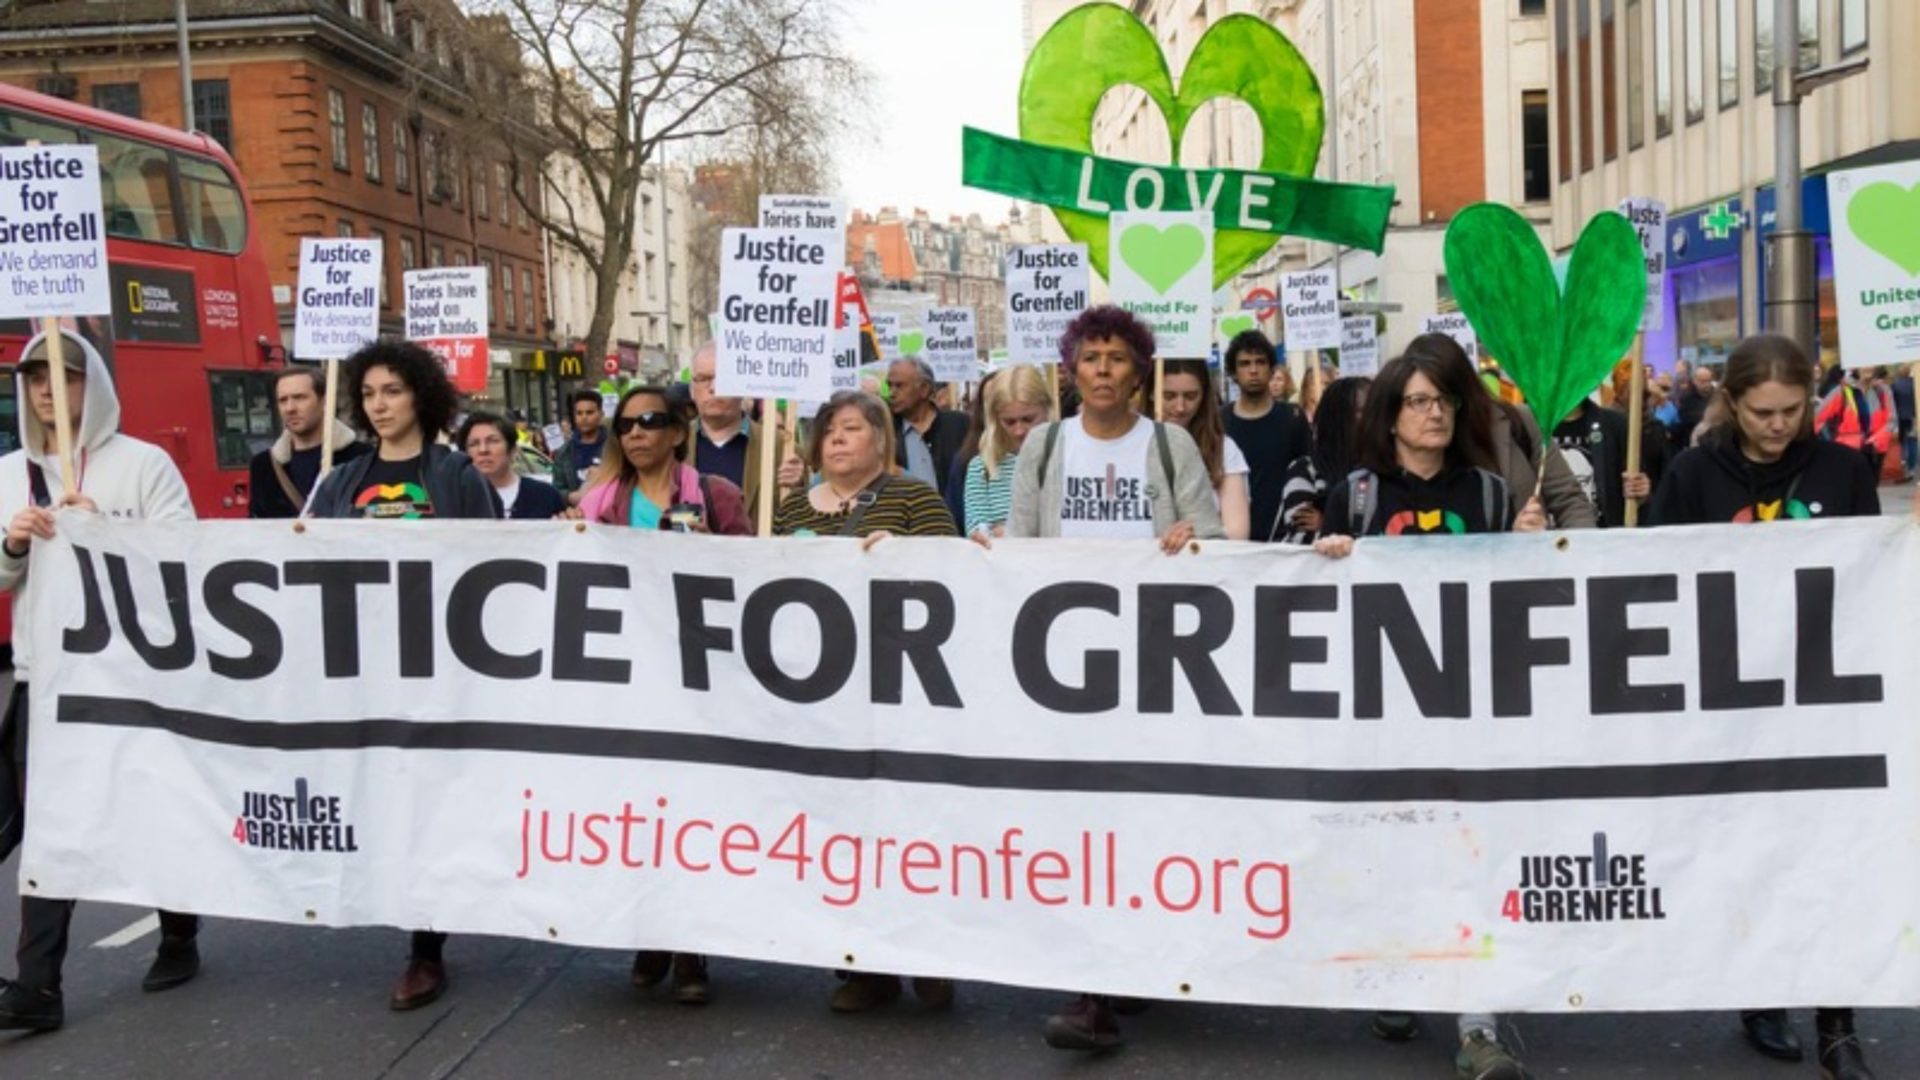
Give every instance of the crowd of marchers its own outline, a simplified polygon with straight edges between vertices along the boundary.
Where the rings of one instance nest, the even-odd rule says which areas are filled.
[[[1637,381],[1629,367],[1567,417],[1534,417],[1503,378],[1445,335],[1421,335],[1369,379],[1313,368],[1299,385],[1260,331],[1242,332],[1226,348],[1219,378],[1204,360],[1156,360],[1152,330],[1120,308],[1098,307],[1081,314],[1061,336],[1058,372],[1020,364],[989,373],[962,402],[919,360],[899,360],[860,390],[840,392],[789,431],[773,410],[716,394],[714,347],[698,351],[687,383],[627,388],[608,417],[597,391],[573,399],[569,438],[550,455],[518,417],[466,412],[437,358],[412,342],[380,341],[350,357],[341,376],[348,417],[326,414],[321,376],[309,366],[284,370],[275,389],[282,434],[252,462],[251,515],[379,520],[569,518],[607,526],[751,536],[763,485],[777,486],[772,536],[848,537],[868,548],[893,536],[965,536],[988,548],[1005,536],[1153,543],[1171,556],[1221,538],[1306,546],[1334,559],[1378,538],[1627,526],[1634,507],[1640,526],[1774,522],[1880,513],[1877,478],[1897,439],[1904,474],[1914,469],[1912,378],[1820,371],[1791,339],[1764,334],[1744,340],[1717,369],[1703,364]],[[82,336],[68,333],[61,352],[76,450],[71,486],[56,449],[53,379],[44,335],[29,342],[16,366],[22,448],[0,459],[0,583],[26,622],[36,599],[28,560],[34,541],[52,537],[59,508],[137,519],[189,520],[194,514],[180,473],[162,450],[119,433],[119,405],[106,363]],[[53,1030],[65,1022],[60,981],[74,901],[25,896],[15,978],[0,981],[0,1029]],[[15,683],[0,734],[0,859],[22,839],[33,657],[24,637],[15,643]],[[1086,993],[1046,1021],[1043,1038],[1053,1048],[1098,1051],[1121,1045],[1119,1019],[1149,1003]],[[925,1007],[952,1008],[956,986],[942,978],[846,972],[828,1000],[834,1012],[872,1011],[912,992]],[[1492,1014],[1455,1017],[1454,1069],[1468,1080],[1506,1080],[1527,1075]],[[445,934],[417,931],[389,1002],[398,1011],[429,1005],[448,990]],[[694,1006],[710,1001],[709,963],[701,954],[641,951],[631,979]],[[186,984],[199,971],[198,918],[163,911],[158,949],[143,985],[156,992]],[[1816,1056],[1827,1077],[1870,1078],[1849,1008],[1818,1010]],[[1766,1056],[1798,1061],[1805,1053],[1785,1009],[1742,1013],[1747,1039]],[[1646,390],[1638,469],[1629,470],[1628,388]],[[1383,1040],[1410,1040],[1421,1028],[1412,1014],[1379,1012],[1371,1028]]]

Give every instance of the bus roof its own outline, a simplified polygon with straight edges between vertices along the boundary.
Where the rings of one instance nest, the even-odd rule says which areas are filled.
[[[0,82],[0,107],[9,106],[80,126],[135,137],[147,142],[182,150],[190,150],[225,161],[231,161],[223,149],[210,137],[80,104],[69,100],[53,97]]]

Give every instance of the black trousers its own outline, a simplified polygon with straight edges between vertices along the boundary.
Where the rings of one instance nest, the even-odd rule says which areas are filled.
[[[61,984],[61,973],[68,948],[71,921],[76,901],[22,895],[20,935],[17,948],[18,982],[32,989],[58,991]],[[23,838],[27,754],[28,696],[26,683],[16,683],[0,726],[0,859],[8,858]],[[200,928],[197,915],[160,911],[159,916],[163,938],[193,938]]]

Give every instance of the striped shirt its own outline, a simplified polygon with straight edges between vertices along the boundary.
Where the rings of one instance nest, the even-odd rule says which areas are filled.
[[[878,532],[887,532],[897,536],[954,536],[958,534],[947,506],[935,487],[902,474],[890,477],[851,535],[864,537]],[[813,506],[807,490],[799,490],[788,496],[775,511],[772,533],[777,536],[840,536],[850,511],[823,513]]]
[[[966,528],[967,536],[979,531],[991,531],[993,526],[1004,525],[1011,513],[1013,486],[1017,452],[1005,454],[995,476],[991,479],[986,476],[984,457],[976,456],[968,463],[964,485]]]

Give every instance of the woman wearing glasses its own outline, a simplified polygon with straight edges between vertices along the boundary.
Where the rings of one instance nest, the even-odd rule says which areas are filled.
[[[522,477],[514,467],[515,432],[511,422],[500,416],[488,413],[472,413],[460,428],[455,442],[468,456],[474,467],[489,483],[493,493],[496,516],[503,519],[526,520],[547,520],[563,515],[567,509],[565,496],[551,483],[538,477]]]
[[[612,426],[620,453],[604,455],[579,506],[583,519],[603,524],[739,536],[752,534],[741,490],[723,477],[701,475],[686,462],[690,442],[687,425],[671,410],[664,388],[645,386],[629,389],[620,400]]]

